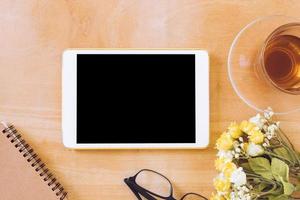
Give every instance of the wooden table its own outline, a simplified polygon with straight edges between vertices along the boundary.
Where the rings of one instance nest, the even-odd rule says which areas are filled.
[[[226,61],[230,44],[237,33],[242,27],[259,16],[275,14],[282,14],[300,17],[300,2],[295,0],[266,0],[246,1],[234,0],[230,1],[214,0],[84,0],[53,0],[49,1],[43,0],[20,1],[2,0],[0,4],[0,33],[1,39],[0,66],[0,113],[1,119],[13,122],[23,133],[26,138],[56,174],[68,190],[71,200],[92,200],[107,199],[122,200],[135,198],[123,182],[123,178],[132,175],[141,168],[150,168],[160,171],[171,179],[175,187],[176,198],[188,191],[200,192],[207,196],[213,191],[212,180],[216,173],[214,169],[215,150],[214,145],[216,137],[222,132],[229,122],[235,120],[239,121],[253,115],[255,111],[246,106],[235,94],[227,78]],[[79,151],[69,150],[63,147],[61,137],[61,54],[64,49],[77,47],[124,48],[202,48],[208,50],[210,57],[210,78],[211,104],[210,108],[211,146],[205,150],[105,150]],[[299,121],[300,113],[279,117],[285,130],[296,145],[300,149]]]

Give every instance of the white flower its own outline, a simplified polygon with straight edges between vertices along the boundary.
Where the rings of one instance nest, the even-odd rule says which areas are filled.
[[[267,147],[268,146],[267,143],[263,143],[263,145],[262,143],[263,147]]]
[[[275,130],[276,131],[280,128],[275,124],[270,124],[272,125],[268,126],[267,131],[268,132],[272,134],[275,134]]]
[[[276,124],[272,124],[268,126],[266,130],[265,135],[266,139],[271,140],[275,135],[276,137],[276,131],[279,129],[277,125]]]
[[[245,186],[242,187],[238,186],[236,187],[234,187],[232,192],[230,194],[230,198],[228,199],[233,200],[251,200],[251,197],[249,193],[249,189]]]
[[[265,139],[265,144],[266,142],[267,146],[270,146],[270,143],[268,139]]]
[[[223,158],[226,160],[231,161],[232,161],[233,157],[233,155],[231,151],[228,151],[220,150],[217,155],[218,157]]]
[[[263,130],[266,132],[267,132],[268,125],[265,124],[262,129]]]
[[[246,179],[246,174],[240,166],[239,168],[234,171],[233,172],[230,178],[230,181],[236,186],[240,186],[245,185],[247,180]]]
[[[247,150],[248,155],[252,156],[256,156],[261,155],[264,151],[263,147],[261,145],[257,145],[253,143],[249,143]]]
[[[231,200],[235,200],[236,196],[237,196],[235,192],[231,192],[230,194],[230,198]]]
[[[264,117],[269,120],[271,119],[274,114],[273,110],[271,109],[273,108],[268,107],[264,112]]]
[[[273,138],[271,137],[273,136],[269,135],[268,134],[267,139],[271,140]]]
[[[260,128],[258,129],[262,129],[266,121],[260,114],[257,114],[257,115],[249,119],[249,123],[250,122],[254,124],[258,127]]]
[[[273,125],[268,126],[267,131],[271,133],[272,133],[276,132],[274,131],[277,130],[277,126],[275,124],[271,124]]]

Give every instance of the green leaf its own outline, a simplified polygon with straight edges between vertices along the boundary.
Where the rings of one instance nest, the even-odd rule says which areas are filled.
[[[299,192],[300,190],[300,184],[297,184],[295,188],[295,191]]]
[[[291,195],[295,190],[295,189],[294,185],[288,182],[282,181],[283,186],[284,190],[284,194],[287,195]]]
[[[286,195],[282,194],[282,195],[277,196],[279,195],[272,195],[268,196],[268,200],[287,200],[290,198]]]
[[[246,162],[239,165],[245,170],[243,171],[248,171],[252,172],[252,170],[248,162]]]
[[[290,161],[293,161],[293,159],[288,151],[283,147],[280,147],[273,150],[273,152],[279,156],[284,158]]]
[[[258,157],[254,158],[250,158],[249,160],[249,164],[252,170],[257,174],[258,174],[267,179],[273,179],[273,175],[272,175],[270,162],[265,158],[261,157]]]
[[[289,173],[289,169],[288,165],[284,162],[276,158],[272,158],[271,165],[271,170],[273,175],[275,179],[275,180],[280,181],[282,180],[280,179],[282,176],[283,181],[288,182]]]

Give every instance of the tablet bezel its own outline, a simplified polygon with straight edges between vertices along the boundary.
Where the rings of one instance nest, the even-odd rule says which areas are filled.
[[[163,149],[168,148],[174,149],[195,148],[204,148],[208,146],[209,142],[209,61],[208,54],[206,51],[194,49],[162,49],[156,50],[134,49],[69,49],[64,51],[63,55],[62,72],[62,125],[63,143],[67,148],[84,149],[128,149],[147,148],[145,149],[159,148]],[[131,143],[113,144],[89,143],[87,144],[77,143],[76,121],[77,117],[77,95],[77,54],[195,54],[195,72],[196,80],[195,84],[196,96],[195,94],[196,102],[195,109],[196,107],[196,143]]]

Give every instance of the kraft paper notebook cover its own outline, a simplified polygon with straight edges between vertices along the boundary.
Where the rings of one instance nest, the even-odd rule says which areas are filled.
[[[5,124],[1,124],[0,127],[0,177],[0,199],[3,200],[66,200],[66,196],[67,194],[64,189],[54,176],[33,150],[21,136],[13,126],[8,126]]]

